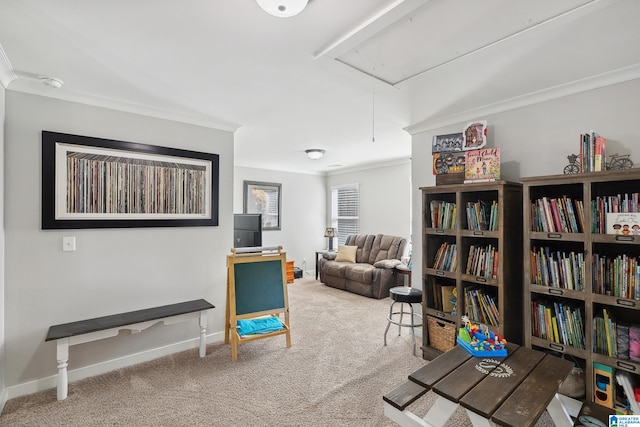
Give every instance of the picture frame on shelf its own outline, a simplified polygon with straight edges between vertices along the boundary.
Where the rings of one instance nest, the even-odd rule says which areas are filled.
[[[278,183],[251,181],[244,181],[243,186],[243,213],[258,213],[262,214],[263,230],[281,230],[281,195],[282,185]]]
[[[219,155],[215,154],[137,143],[46,131],[42,131],[42,229],[65,229],[212,226],[218,226]]]

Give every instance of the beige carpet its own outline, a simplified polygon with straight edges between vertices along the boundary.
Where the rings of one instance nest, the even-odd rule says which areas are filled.
[[[390,299],[375,300],[327,287],[306,276],[289,285],[292,337],[292,347],[287,350],[283,336],[241,344],[237,363],[231,361],[229,346],[219,343],[207,346],[207,357],[200,359],[195,349],[69,384],[69,398],[58,403],[54,389],[9,400],[0,418],[0,426],[330,426],[394,426],[384,415],[382,396],[404,381],[407,375],[427,363],[419,357],[412,356],[411,338],[406,328],[399,338],[395,327],[389,331],[387,348],[383,346],[383,336]],[[430,393],[413,405],[414,412],[423,415],[435,397]],[[457,410],[448,426],[472,426],[463,410]],[[552,425],[546,413],[537,426]]]

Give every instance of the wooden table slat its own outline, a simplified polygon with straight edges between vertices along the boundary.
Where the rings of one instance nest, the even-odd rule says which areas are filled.
[[[472,357],[459,367],[434,385],[433,391],[452,401],[458,403],[460,399],[480,382],[486,378],[488,373],[497,367],[505,359],[482,357]],[[509,344],[507,345],[508,357],[520,347],[516,344]],[[482,370],[477,368],[481,365]]]
[[[412,381],[406,381],[395,389],[383,396],[383,400],[387,402],[396,408],[402,411],[408,406],[427,392],[425,388]]]
[[[520,385],[495,412],[491,418],[497,425],[506,426],[531,427],[536,423],[555,394],[561,382],[567,377],[574,365],[570,361],[550,355],[546,355]]]
[[[490,418],[496,410],[523,381],[535,367],[544,358],[544,353],[523,347],[521,347],[514,351],[509,350],[509,357],[506,359],[498,370],[494,371],[483,381],[471,390],[470,392],[460,399],[460,405],[486,418]]]
[[[409,375],[409,379],[415,382],[425,388],[430,389],[434,384],[453,371],[466,361],[472,357],[465,349],[460,346],[455,346],[454,348],[434,359],[421,368]]]

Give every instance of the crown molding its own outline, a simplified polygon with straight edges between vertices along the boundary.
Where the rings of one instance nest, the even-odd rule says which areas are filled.
[[[555,86],[479,107],[443,117],[428,119],[404,128],[409,134],[413,135],[437,129],[486,116],[537,104],[556,99],[613,85],[640,78],[640,63],[607,72]]]
[[[223,121],[210,116],[190,114],[178,111],[166,110],[145,105],[132,103],[86,94],[71,91],[63,89],[52,89],[42,85],[21,85],[18,87],[14,84],[11,90],[18,92],[26,93],[103,108],[173,121],[201,126],[225,131],[234,132],[242,126],[240,124]]]
[[[18,78],[14,71],[8,58],[1,45],[0,46],[0,84],[6,89],[11,82]]]

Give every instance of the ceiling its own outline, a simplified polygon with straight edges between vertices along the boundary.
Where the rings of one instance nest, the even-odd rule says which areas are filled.
[[[383,162],[409,160],[411,153],[411,133],[475,119],[483,119],[482,115],[633,78],[640,78],[640,1],[634,0],[314,0],[297,16],[279,19],[265,13],[254,0],[1,0],[0,5],[0,82],[10,90],[33,93],[235,131],[235,165],[298,172],[321,173]],[[40,83],[37,76],[52,76],[65,82],[59,90]],[[304,149],[322,148],[327,152],[321,160],[307,159]]]

